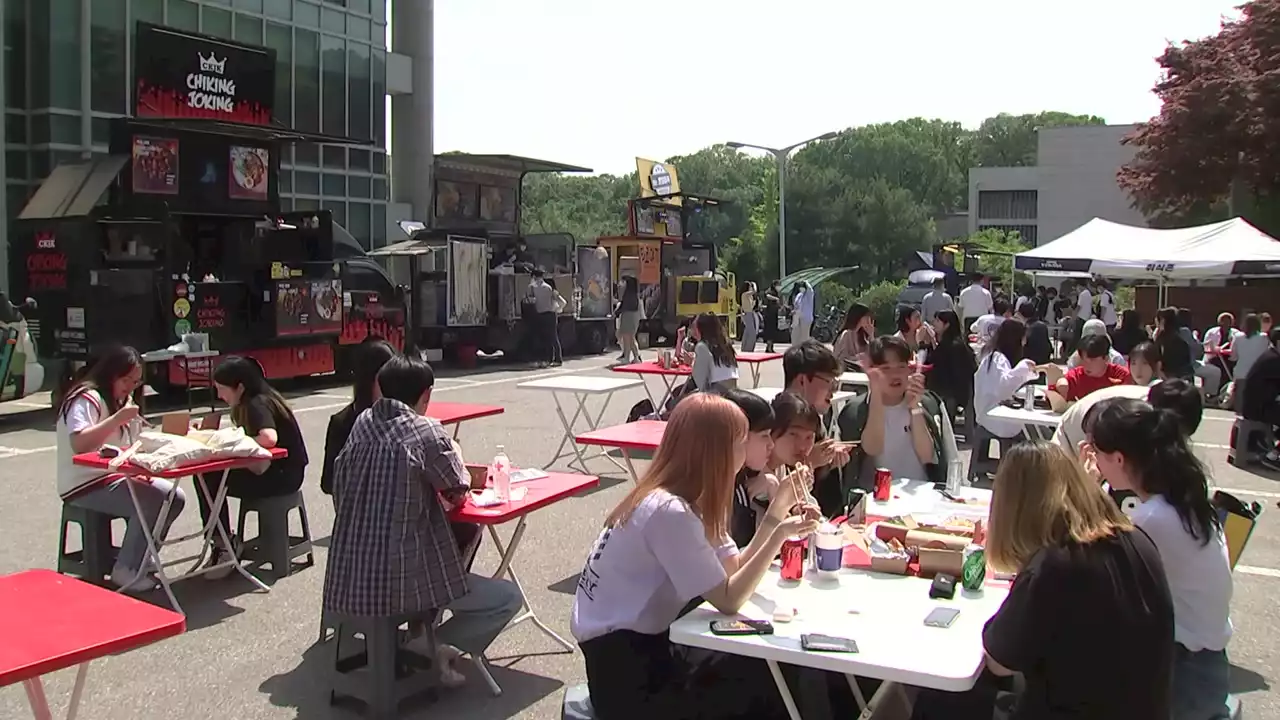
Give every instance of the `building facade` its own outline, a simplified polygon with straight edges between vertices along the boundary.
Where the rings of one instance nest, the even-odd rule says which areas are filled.
[[[1136,125],[1107,125],[1048,128],[1041,130],[1038,137],[1038,165],[1025,167],[972,168],[969,175],[969,231],[974,232],[989,228],[1020,232],[1024,241],[1033,246],[1051,242],[1096,217],[1128,225],[1146,225],[1146,220],[1131,204],[1130,198],[1118,185],[1116,175],[1120,168],[1132,159],[1135,150],[1121,141],[1136,129]]]
[[[387,41],[390,10],[386,0],[4,0],[4,50],[0,64],[0,94],[4,99],[5,120],[0,136],[5,192],[0,206],[6,221],[0,229],[0,264],[7,265],[7,225],[55,166],[108,152],[110,118],[127,115],[133,103],[133,50],[138,20],[271,48],[277,53],[275,119],[280,125],[301,130],[373,141],[369,148],[314,144],[286,146],[281,160],[280,193],[283,210],[325,209],[367,247],[383,245],[394,222],[430,208],[412,205],[417,194],[429,195],[431,163],[405,163],[397,182],[405,196],[392,198],[390,161],[387,151],[387,97],[394,94],[392,115],[403,128],[405,157],[431,158],[431,0],[401,2],[395,39],[400,54],[390,53]],[[7,286],[8,268],[2,268],[0,287]]]

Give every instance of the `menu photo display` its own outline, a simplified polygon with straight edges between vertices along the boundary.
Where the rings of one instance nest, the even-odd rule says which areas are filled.
[[[317,280],[291,279],[277,282],[276,311],[276,331],[278,335],[301,335],[341,331],[343,322],[342,305],[342,288],[340,279]]]
[[[268,148],[231,145],[229,153],[228,191],[229,198],[236,200],[268,201],[268,187],[270,164],[270,156]]]
[[[179,169],[179,143],[177,139],[135,135],[132,140],[132,188],[134,193],[147,194],[177,195],[179,191],[178,173]]]

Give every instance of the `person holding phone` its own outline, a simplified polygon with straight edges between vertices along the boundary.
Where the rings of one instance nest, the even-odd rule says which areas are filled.
[[[677,405],[654,459],[637,485],[609,515],[580,575],[570,625],[584,655],[592,705],[600,720],[760,718],[787,717],[765,662],[734,656],[716,656],[713,662],[702,662],[668,639],[669,626],[688,608],[705,601],[730,616],[740,611],[754,592],[786,538],[811,534],[818,526],[817,508],[802,504],[795,489],[800,483],[784,480],[752,541],[741,551],[728,534],[736,475],[746,460],[750,426],[739,406],[718,395],[698,392]]]
[[[73,464],[73,455],[98,451],[107,445],[125,449],[137,439],[144,421],[130,398],[143,381],[144,367],[141,357],[135,348],[117,345],[102,350],[87,368],[83,377],[70,388],[59,406],[56,426],[57,448],[57,487],[62,500],[73,505],[127,519],[127,531],[110,576],[112,584],[128,592],[140,592],[152,589],[156,583],[149,573],[156,570],[147,559],[147,547],[142,522],[152,529],[157,542],[162,542],[186,503],[182,489],[173,490],[173,482],[156,478],[146,482],[136,482],[133,488],[142,510],[142,517],[138,517],[126,478]],[[161,507],[171,491],[173,498],[163,527],[155,528]]]

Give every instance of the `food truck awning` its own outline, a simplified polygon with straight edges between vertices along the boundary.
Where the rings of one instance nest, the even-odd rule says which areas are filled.
[[[58,165],[43,182],[18,216],[18,220],[41,220],[88,216],[101,199],[129,159],[128,155],[109,155],[81,163]]]
[[[529,173],[564,172],[584,173],[593,171],[589,168],[506,154],[475,154],[456,152],[450,152],[435,156],[437,164],[445,164],[464,167],[471,166],[491,170],[504,171],[521,175]]]
[[[305,142],[335,144],[366,147],[376,145],[374,140],[296,130],[279,125],[263,126],[201,118],[123,118],[132,126],[148,126],[167,129],[222,134],[249,139],[265,141]]]
[[[422,238],[418,239],[409,239],[378,248],[368,252],[368,256],[379,257],[420,256],[428,253],[447,249],[437,240],[433,243],[430,239]]]

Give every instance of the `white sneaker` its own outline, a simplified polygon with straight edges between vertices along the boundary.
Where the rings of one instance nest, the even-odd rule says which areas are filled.
[[[233,553],[215,544],[214,548],[210,557],[205,566],[209,567],[227,562],[235,557]],[[216,569],[203,573],[203,577],[207,580],[212,581],[217,581],[227,578],[235,569],[229,564]]]
[[[442,644],[437,647],[437,656],[440,666],[440,676],[441,684],[447,688],[457,688],[466,684],[467,678],[456,668],[456,664],[462,657],[461,651],[449,645]]]

